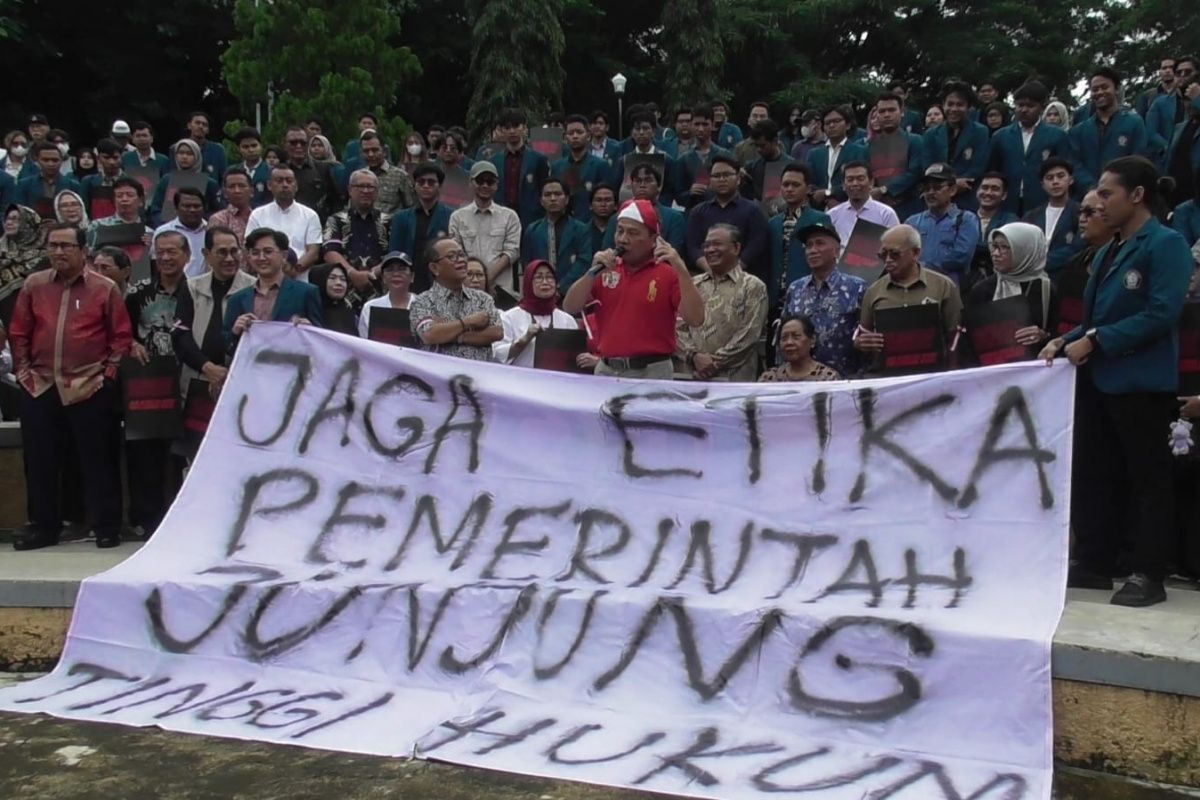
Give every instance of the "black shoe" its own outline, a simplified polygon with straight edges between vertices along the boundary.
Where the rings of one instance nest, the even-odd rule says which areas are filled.
[[[17,551],[28,551],[57,545],[59,541],[59,533],[55,531],[49,531],[30,525],[21,528],[13,542],[13,549]]]
[[[107,534],[100,534],[98,533],[96,537],[96,547],[104,549],[118,547],[121,543],[121,539],[119,535],[115,533]]]
[[[1069,588],[1096,589],[1111,591],[1113,587],[1113,582],[1111,578],[1091,570],[1076,562],[1070,565],[1068,573],[1067,585]]]
[[[1129,607],[1146,607],[1166,601],[1166,593],[1162,582],[1153,580],[1143,574],[1135,573],[1128,578],[1122,588],[1115,593],[1110,601],[1113,605]]]

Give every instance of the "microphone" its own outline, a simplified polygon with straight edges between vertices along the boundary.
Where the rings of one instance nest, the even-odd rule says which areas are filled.
[[[623,245],[617,244],[614,248],[615,255],[619,258],[623,257],[626,249]]]

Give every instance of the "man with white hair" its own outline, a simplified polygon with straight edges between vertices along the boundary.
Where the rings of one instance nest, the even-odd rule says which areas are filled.
[[[921,234],[911,225],[901,224],[890,228],[881,236],[879,258],[884,265],[885,274],[868,287],[862,301],[859,330],[854,339],[854,346],[865,353],[878,354],[884,350],[885,335],[875,331],[875,314],[878,310],[930,304],[937,304],[947,347],[952,342],[959,327],[963,307],[958,288],[951,279],[922,265],[920,261],[921,249]]]

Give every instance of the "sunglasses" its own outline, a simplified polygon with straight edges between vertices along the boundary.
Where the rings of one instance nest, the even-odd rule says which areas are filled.
[[[439,184],[436,178],[422,178],[415,181],[417,186],[435,186]]]
[[[878,251],[877,255],[880,261],[897,260],[903,255],[903,251],[899,249],[886,249],[886,248]]]

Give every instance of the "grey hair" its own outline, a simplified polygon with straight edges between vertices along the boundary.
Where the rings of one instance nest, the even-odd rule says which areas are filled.
[[[742,235],[739,228],[729,223],[717,223],[709,227],[708,232],[719,230],[727,232],[729,234],[731,242],[736,245],[741,245]]]
[[[904,237],[904,244],[915,250],[921,249],[922,244],[919,231],[913,226],[905,224],[900,224],[888,229],[883,235],[886,236],[898,232],[902,233]]]
[[[355,176],[368,176],[374,180],[377,185],[378,183],[378,176],[368,168],[361,168],[354,171],[349,177],[347,185],[354,180]]]
[[[154,236],[153,241],[155,245],[161,239],[172,236],[177,238],[183,251],[190,254],[190,243],[186,236],[181,232],[176,230],[161,231]]]

